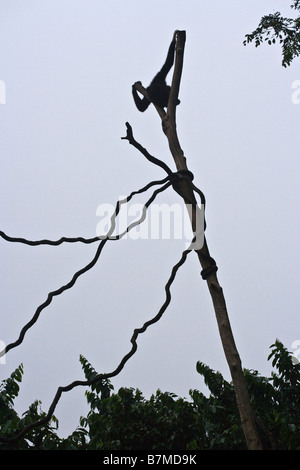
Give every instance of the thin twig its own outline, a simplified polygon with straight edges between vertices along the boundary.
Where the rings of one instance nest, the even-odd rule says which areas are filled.
[[[148,160],[156,165],[157,165],[164,169],[168,175],[172,175],[172,170],[170,169],[166,163],[155,157],[150,154],[149,153],[141,144],[137,142],[133,136],[132,128],[128,122],[125,123],[127,130],[126,136],[121,138],[121,139],[130,141],[129,142],[129,143],[139,150],[146,158]]]

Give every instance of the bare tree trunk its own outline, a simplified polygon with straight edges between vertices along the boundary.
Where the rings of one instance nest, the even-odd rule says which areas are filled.
[[[217,268],[214,260],[210,256],[206,240],[202,248],[196,251],[198,258],[203,270],[212,299],[223,348],[229,367],[235,392],[240,418],[248,448],[252,450],[263,449],[256,429],[254,417],[251,409],[249,396],[240,358],[235,343],[228,315],[223,291],[218,281],[216,273]],[[161,117],[163,130],[168,140],[170,149],[176,165],[177,170],[188,170],[187,164],[177,136],[176,125],[176,101],[178,97],[181,76],[183,63],[183,57],[185,41],[185,31],[177,31],[176,54],[174,71],[167,113],[164,115],[160,109],[158,110]],[[183,179],[176,183],[178,191],[182,196],[186,204],[196,206],[196,201],[190,181]]]

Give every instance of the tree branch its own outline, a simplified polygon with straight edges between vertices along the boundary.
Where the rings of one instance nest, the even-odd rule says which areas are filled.
[[[146,158],[148,160],[156,165],[157,165],[164,169],[168,175],[171,175],[172,173],[171,169],[167,166],[167,164],[155,157],[149,154],[149,152],[139,143],[134,139],[133,134],[132,128],[128,122],[125,123],[127,130],[126,136],[121,138],[121,139],[126,140],[143,154]]]
[[[207,282],[212,299],[223,348],[231,374],[236,396],[237,404],[247,445],[249,449],[261,449],[262,447],[256,428],[254,418],[252,413],[248,391],[241,364],[241,361],[237,350],[232,332],[224,296],[216,275],[217,269],[215,261],[210,255],[206,239],[204,238],[204,243],[201,249],[195,249],[197,255],[202,268],[202,276]],[[178,95],[183,65],[183,59],[186,36],[185,31],[176,31],[176,52],[175,63],[168,107],[166,115],[162,117],[162,128],[168,140],[170,150],[176,166],[179,171],[188,171],[186,159],[180,145],[176,129],[176,100]],[[193,209],[191,219],[192,227],[194,234],[197,226],[197,216],[196,203],[191,180],[184,179],[178,182],[178,191],[182,196],[186,205],[192,204]]]

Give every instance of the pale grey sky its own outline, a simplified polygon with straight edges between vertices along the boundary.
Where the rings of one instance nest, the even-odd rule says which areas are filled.
[[[0,0],[0,78],[6,87],[5,104],[0,105],[1,198],[0,229],[11,236],[58,239],[63,236],[95,237],[98,222],[97,209],[101,204],[115,204],[117,200],[151,181],[166,176],[162,170],[152,165],[124,140],[126,120],[132,125],[135,137],[152,154],[174,167],[158,116],[152,106],[143,115],[134,107],[130,86],[138,79],[146,86],[163,63],[174,29],[186,30],[187,35],[177,120],[178,135],[197,185],[206,195],[207,244],[219,267],[218,276],[223,289],[236,342],[244,366],[269,375],[268,348],[277,337],[289,348],[300,338],[298,294],[299,264],[299,127],[300,105],[292,101],[294,82],[300,80],[299,59],[286,69],[281,66],[280,46],[243,47],[244,36],[255,28],[263,15],[279,10],[285,16],[292,16],[287,0],[231,0],[151,1],[151,8],[138,1],[60,0]],[[0,365],[1,380],[7,377],[22,361],[25,373],[16,407],[21,414],[36,399],[42,400],[42,408],[47,411],[58,386],[83,378],[78,354],[83,354],[100,373],[114,370],[129,349],[133,330],[155,315],[165,299],[164,285],[186,245],[186,240],[128,240],[107,243],[96,266],[78,280],[74,287],[53,300],[27,334],[22,344],[7,354],[6,363]],[[196,255],[190,254],[172,286],[172,302],[161,321],[138,338],[138,350],[119,376],[112,381],[117,391],[120,386],[139,387],[147,397],[159,389],[187,397],[190,388],[206,389],[195,367],[199,360],[229,376],[206,283],[202,280]],[[74,272],[92,260],[97,246],[75,244],[56,247],[30,247],[0,240],[1,260],[1,340],[7,344],[16,340],[20,331],[49,293],[69,281]],[[77,389],[62,396],[55,413],[60,421],[60,434],[65,435],[75,429],[80,416],[88,412],[83,389]],[[169,190],[159,196],[157,203],[180,204],[177,194]]]

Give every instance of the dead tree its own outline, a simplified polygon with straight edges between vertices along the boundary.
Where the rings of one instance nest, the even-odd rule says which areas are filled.
[[[253,450],[262,449],[261,442],[256,428],[255,421],[250,404],[249,396],[239,354],[234,339],[230,323],[223,291],[218,281],[217,274],[217,266],[215,261],[210,255],[205,237],[202,247],[194,249],[202,267],[202,277],[206,281],[212,299],[222,344],[231,375],[242,426],[248,449]],[[167,110],[163,108],[153,101],[153,103],[161,119],[163,131],[167,138],[170,150],[172,155],[179,175],[186,175],[187,177],[178,177],[172,186],[181,195],[187,207],[192,207],[191,220],[193,233],[196,233],[197,211],[197,204],[191,179],[186,159],[180,145],[176,128],[176,111],[182,71],[186,35],[185,31],[176,31],[174,35],[176,39],[175,63]],[[147,91],[140,82],[136,82],[134,86],[143,96],[149,99]],[[130,126],[127,124],[127,138],[131,144],[135,145]]]

